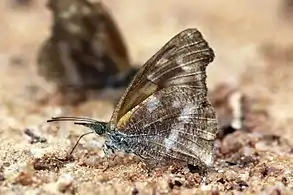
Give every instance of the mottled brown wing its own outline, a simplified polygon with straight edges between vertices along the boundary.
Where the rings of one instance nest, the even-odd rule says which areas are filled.
[[[125,92],[114,111],[110,124],[113,130],[116,126],[120,127],[120,124],[127,123],[128,117],[131,115],[132,109],[149,96],[155,92],[167,87],[174,86],[188,86],[196,91],[200,91],[206,95],[207,91],[205,79],[206,79],[206,75],[205,71],[206,67],[214,58],[214,53],[197,29],[187,29],[176,35],[153,56],[147,61],[136,75],[130,85]]]
[[[107,55],[114,61],[117,69],[120,72],[128,70],[130,67],[130,61],[126,44],[122,35],[119,30],[119,26],[117,24],[114,20],[109,10],[104,6],[102,2],[97,2],[92,4],[95,8],[96,13],[97,11],[97,17],[99,17],[99,21],[104,21],[99,24],[100,29],[95,36],[95,40],[97,41],[95,45],[99,44],[106,49],[103,50],[107,51]]]
[[[198,92],[195,88],[187,86],[170,86],[154,93],[134,109],[127,123],[118,131],[125,134],[129,141],[130,150],[147,162],[151,163],[170,162],[179,161],[194,165],[201,165],[210,166],[213,161],[212,154],[217,131],[217,122],[215,112],[213,108],[206,98],[206,94]]]
[[[100,2],[96,3],[92,3],[86,0],[49,0],[47,6],[52,13],[53,21],[50,38],[46,40],[40,49],[38,56],[38,65],[39,73],[49,81],[53,81],[59,86],[83,88],[99,88],[117,86],[125,86],[129,81],[132,76],[133,69],[130,64],[129,59],[128,52],[122,36],[116,23],[106,7]]]

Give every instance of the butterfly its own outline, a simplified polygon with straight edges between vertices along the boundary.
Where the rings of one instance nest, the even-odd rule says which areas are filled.
[[[105,155],[118,151],[135,154],[144,162],[151,165],[168,164],[176,162],[201,167],[208,167],[212,165],[213,161],[213,153],[214,143],[218,129],[218,123],[214,109],[207,99],[206,72],[206,68],[209,63],[213,61],[215,55],[202,35],[197,29],[186,29],[175,36],[168,42],[140,68],[117,105],[109,122],[100,122],[90,118],[70,117],[54,117],[47,122],[60,121],[73,121],[75,124],[85,126],[93,130],[97,134],[105,137],[104,149]]]
[[[125,88],[130,82],[137,70],[131,64],[125,42],[121,33],[112,15],[105,5],[101,2],[92,3],[86,0],[48,0],[47,7],[52,14],[52,20],[51,35],[42,44],[39,49],[37,60],[37,68],[39,75],[49,82],[55,83],[56,91],[65,96],[69,104],[81,101],[87,99],[86,94],[87,90],[96,91],[107,88]]]

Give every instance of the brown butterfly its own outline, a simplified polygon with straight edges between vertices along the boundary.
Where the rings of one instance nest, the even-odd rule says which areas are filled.
[[[188,29],[181,32],[174,37],[161,49],[145,63],[136,75],[120,100],[115,110],[109,123],[97,121],[93,119],[74,117],[57,117],[47,121],[72,121],[76,124],[88,127],[98,134],[105,137],[104,152],[107,154],[111,152],[118,151],[135,154],[148,164],[167,164],[180,162],[202,167],[210,166],[213,161],[213,153],[214,143],[218,129],[216,116],[213,108],[207,99],[206,72],[206,67],[214,58],[214,53],[197,29]]]
[[[47,7],[52,13],[53,23],[50,37],[41,45],[38,55],[38,73],[48,81],[53,82],[56,86],[58,91],[65,94],[75,90],[76,95],[88,89],[97,89],[109,87],[126,87],[129,83],[136,72],[136,69],[131,67],[128,52],[122,36],[116,23],[106,7],[101,2],[91,3],[86,0],[48,0]]]

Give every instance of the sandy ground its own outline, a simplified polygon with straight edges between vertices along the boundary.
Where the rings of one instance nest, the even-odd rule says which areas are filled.
[[[1,34],[0,55],[0,194],[170,194],[230,194],[234,193],[255,194],[293,194],[293,133],[292,129],[293,91],[293,28],[292,17],[282,5],[282,1],[275,0],[267,1],[238,0],[216,1],[183,1],[171,0],[167,1],[125,0],[118,3],[114,0],[104,2],[110,8],[122,31],[128,45],[133,64],[141,64],[152,55],[175,34],[188,27],[197,27],[202,33],[216,52],[216,60],[208,67],[208,85],[210,90],[214,90],[218,84],[225,83],[234,86],[251,99],[250,106],[258,118],[248,132],[237,131],[224,137],[217,145],[215,169],[203,177],[196,173],[170,169],[164,171],[159,170],[148,173],[143,164],[130,157],[116,156],[109,159],[101,158],[101,139],[94,135],[85,137],[80,143],[74,155],[74,159],[61,160],[72,146],[79,135],[83,133],[84,129],[65,124],[59,125],[49,125],[45,122],[49,117],[63,114],[89,116],[99,120],[109,120],[114,105],[104,100],[87,102],[75,108],[36,104],[38,96],[51,90],[52,86],[36,74],[36,53],[41,42],[48,36],[51,21],[49,12],[44,8],[45,0],[34,1],[29,7],[17,7],[11,5],[12,0],[1,0],[0,5],[0,30]],[[28,129],[46,139],[46,143],[30,144],[30,137],[24,133]],[[261,113],[265,113],[265,117],[260,117]]]

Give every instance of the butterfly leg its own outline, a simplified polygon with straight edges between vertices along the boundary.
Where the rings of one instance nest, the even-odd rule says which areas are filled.
[[[114,153],[114,152],[113,148],[106,143],[105,142],[103,149],[104,155],[107,157]]]

